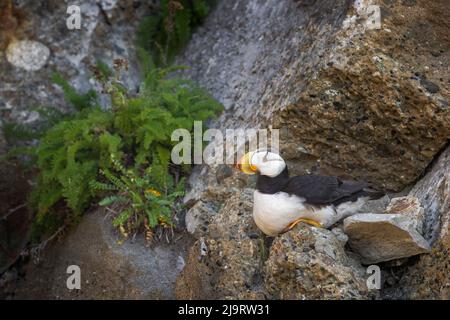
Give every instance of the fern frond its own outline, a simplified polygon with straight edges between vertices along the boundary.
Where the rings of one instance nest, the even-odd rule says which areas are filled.
[[[115,203],[123,203],[127,202],[127,198],[122,196],[117,195],[114,195],[106,197],[99,202],[99,205],[102,206],[107,206],[111,205]]]

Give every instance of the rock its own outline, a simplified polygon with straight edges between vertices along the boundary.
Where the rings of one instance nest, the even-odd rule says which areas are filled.
[[[198,241],[191,250],[184,270],[178,279],[175,291],[177,299],[189,299],[193,298],[207,299],[211,298],[222,299],[262,299],[266,297],[262,285],[262,267],[266,250],[264,236],[257,228],[253,221],[252,214],[252,198],[253,190],[245,188],[242,192],[233,194],[224,204],[220,211],[210,219],[207,235]],[[201,251],[201,243],[203,239],[206,250]]]
[[[220,183],[225,180],[225,179],[230,177],[233,176],[233,169],[226,165],[220,165],[216,171],[216,176],[218,183]]]
[[[349,237],[349,244],[352,249],[360,255],[364,264],[370,264],[402,258],[413,256],[422,253],[429,252],[430,248],[429,243],[416,231],[417,222],[412,218],[407,215],[397,214],[369,214],[357,214],[347,218],[344,221],[344,231]]]
[[[331,231],[302,225],[276,238],[272,244],[255,226],[252,216],[252,189],[246,189],[233,194],[224,204],[218,213],[211,216],[207,231],[191,249],[185,268],[177,280],[175,292],[178,299],[323,299],[359,299],[372,297],[365,284],[365,270],[356,260],[345,253],[344,248],[347,238],[340,228],[336,228]]]
[[[368,2],[333,1],[315,1],[304,7],[291,0],[270,0],[261,5],[258,0],[241,1],[231,0],[220,3],[197,32],[176,63],[191,67],[183,73],[210,91],[227,108],[220,119],[210,125],[219,128],[266,128],[271,126],[280,130],[281,154],[288,160],[292,174],[315,173],[332,174],[369,181],[378,188],[398,191],[415,182],[437,153],[443,148],[450,137],[450,110],[440,101],[448,101],[450,97],[449,87],[441,84],[440,78],[448,79],[448,50],[446,18],[442,10],[443,2],[419,2],[411,7],[406,7],[397,2],[370,1],[383,11],[381,30],[366,30]],[[415,73],[440,87],[439,93],[430,95],[418,81],[411,78]],[[197,191],[216,173],[213,167],[207,172],[190,180]],[[429,50],[443,52],[439,57],[429,56]],[[239,32],[230,31],[238,24]],[[419,26],[416,21],[428,21]]]
[[[174,292],[177,299],[199,300],[200,299],[204,300],[215,299],[216,295],[212,288],[210,281],[211,276],[211,270],[206,264],[202,263],[202,252],[200,246],[200,241],[197,241],[191,248],[188,254],[186,265],[177,279]]]
[[[2,161],[0,168],[0,275],[19,259],[22,251],[28,243],[31,224],[33,214],[27,207],[27,196],[30,191],[30,186],[27,175],[23,173],[17,165],[12,162],[6,161]],[[2,139],[0,136],[0,157],[5,156],[2,145]]]
[[[390,199],[389,195],[386,195],[381,198],[375,200],[367,201],[361,208],[360,212],[380,213],[380,214],[384,213],[386,208],[389,204],[390,203]]]
[[[24,69],[28,71],[36,71],[42,68],[46,63],[49,57],[50,52],[49,48],[40,42],[27,40],[20,41],[14,41],[10,43],[6,52],[7,61],[16,67]]]
[[[7,285],[9,283],[17,280],[18,278],[18,273],[16,269],[15,268],[11,268],[5,272],[0,276],[0,288]]]
[[[429,171],[412,189],[408,195],[417,197],[424,209],[424,224],[423,226],[425,238],[431,243],[442,242],[449,232],[450,218],[450,147],[447,147],[436,159]]]
[[[195,205],[188,210],[186,214],[185,220],[187,231],[192,234],[197,238],[201,237],[206,233],[207,229],[207,224],[210,218],[218,212],[213,207],[211,202],[198,201]]]
[[[196,166],[193,170],[188,181],[188,192],[182,201],[189,207],[193,206],[197,201],[209,201],[217,204],[222,203],[234,193],[242,189],[251,185],[251,177],[240,173],[236,170],[232,170],[224,169],[225,165],[220,165],[216,167],[202,166]],[[225,170],[226,175],[222,175]],[[202,181],[202,183],[198,183],[198,181]]]
[[[211,217],[217,214],[221,205],[229,198],[237,192],[241,192],[241,188],[247,185],[247,177],[240,174],[235,170],[231,169],[223,164],[217,172],[219,176],[214,178],[211,174],[207,185],[203,185],[201,189],[193,190],[192,186],[187,185],[190,190],[188,196],[183,199],[185,203],[189,208],[185,217],[185,223],[188,231],[197,238],[204,236],[207,232],[208,224]],[[194,176],[191,176],[194,180],[197,174],[202,174],[209,169],[204,166],[201,172],[194,170]],[[199,169],[200,167],[195,168]]]
[[[439,86],[432,82],[427,80],[428,79],[422,79],[421,78],[420,83],[428,92],[433,93],[433,94],[438,92],[439,90]]]
[[[269,294],[275,299],[366,299],[371,297],[364,280],[365,269],[346,255],[343,245],[334,234],[328,230],[301,224],[301,225],[275,239],[270,250],[270,254],[265,266],[265,285]]]
[[[112,68],[114,58],[123,58],[129,62],[129,71],[122,74],[121,81],[133,91],[138,89],[140,82],[140,70],[135,52],[135,36],[140,17],[151,13],[150,4],[142,4],[137,11],[134,5],[135,1],[123,1],[107,0],[103,1],[87,0],[80,3],[82,15],[82,25],[80,30],[68,30],[66,24],[68,2],[51,0],[44,4],[31,0],[14,1],[14,6],[25,18],[21,26],[10,35],[17,39],[30,39],[18,41],[13,40],[3,55],[3,46],[7,45],[8,41],[2,41],[2,30],[0,30],[0,81],[2,85],[0,91],[0,117],[6,121],[15,121],[21,123],[30,119],[31,105],[54,106],[64,112],[72,109],[65,99],[61,88],[53,83],[52,77],[55,72],[59,74],[80,92],[84,93],[95,85],[90,67],[100,59]],[[107,106],[109,102],[107,95],[100,94],[101,106]],[[40,72],[28,72],[38,68]]]
[[[449,279],[450,269],[450,160],[450,148],[448,148],[438,157],[429,171],[411,190],[410,195],[419,198],[425,212],[424,226],[423,226],[425,238],[432,244],[432,249],[430,253],[425,255],[421,255],[414,264],[410,264],[403,269],[401,277],[396,285],[382,294],[389,299],[442,299],[446,300],[450,299],[450,283]]]
[[[331,231],[335,236],[337,240],[341,243],[342,246],[345,246],[348,241],[348,236],[344,233],[343,229],[339,227],[336,227],[331,230]]]
[[[425,217],[424,214],[424,210],[420,203],[419,198],[412,196],[407,196],[405,197],[401,197],[393,198],[387,207],[384,213],[391,214],[400,214],[405,215],[411,218],[413,223],[413,227],[416,229],[419,234],[423,234],[423,225]]]

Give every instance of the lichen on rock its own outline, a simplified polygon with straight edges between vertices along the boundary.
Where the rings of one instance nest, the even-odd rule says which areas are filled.
[[[294,229],[276,238],[270,249],[270,255],[265,267],[265,281],[266,287],[272,298],[279,299],[365,299],[370,298],[371,294],[365,283],[365,270],[358,262],[347,256],[343,246],[331,231],[302,224]]]
[[[10,43],[6,51],[6,55],[8,62],[16,67],[21,68],[28,71],[36,71],[40,69],[44,66],[48,59],[50,55],[50,51],[48,47],[41,43],[36,41],[24,40],[20,41],[14,41]]]

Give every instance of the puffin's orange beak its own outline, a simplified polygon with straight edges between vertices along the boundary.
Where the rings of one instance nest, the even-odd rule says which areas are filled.
[[[242,157],[235,166],[237,169],[246,174],[250,174],[249,175],[257,173],[258,170],[256,166],[252,165],[250,161],[253,154],[253,152],[249,152]]]

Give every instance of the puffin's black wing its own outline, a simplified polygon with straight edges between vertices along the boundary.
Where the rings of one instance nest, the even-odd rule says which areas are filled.
[[[331,176],[311,175],[291,177],[280,191],[282,191],[290,194],[294,194],[305,199],[308,204],[333,204],[337,205],[342,202],[358,200],[357,198],[366,194],[364,190],[368,185],[367,183],[354,181],[343,181],[336,177]]]

